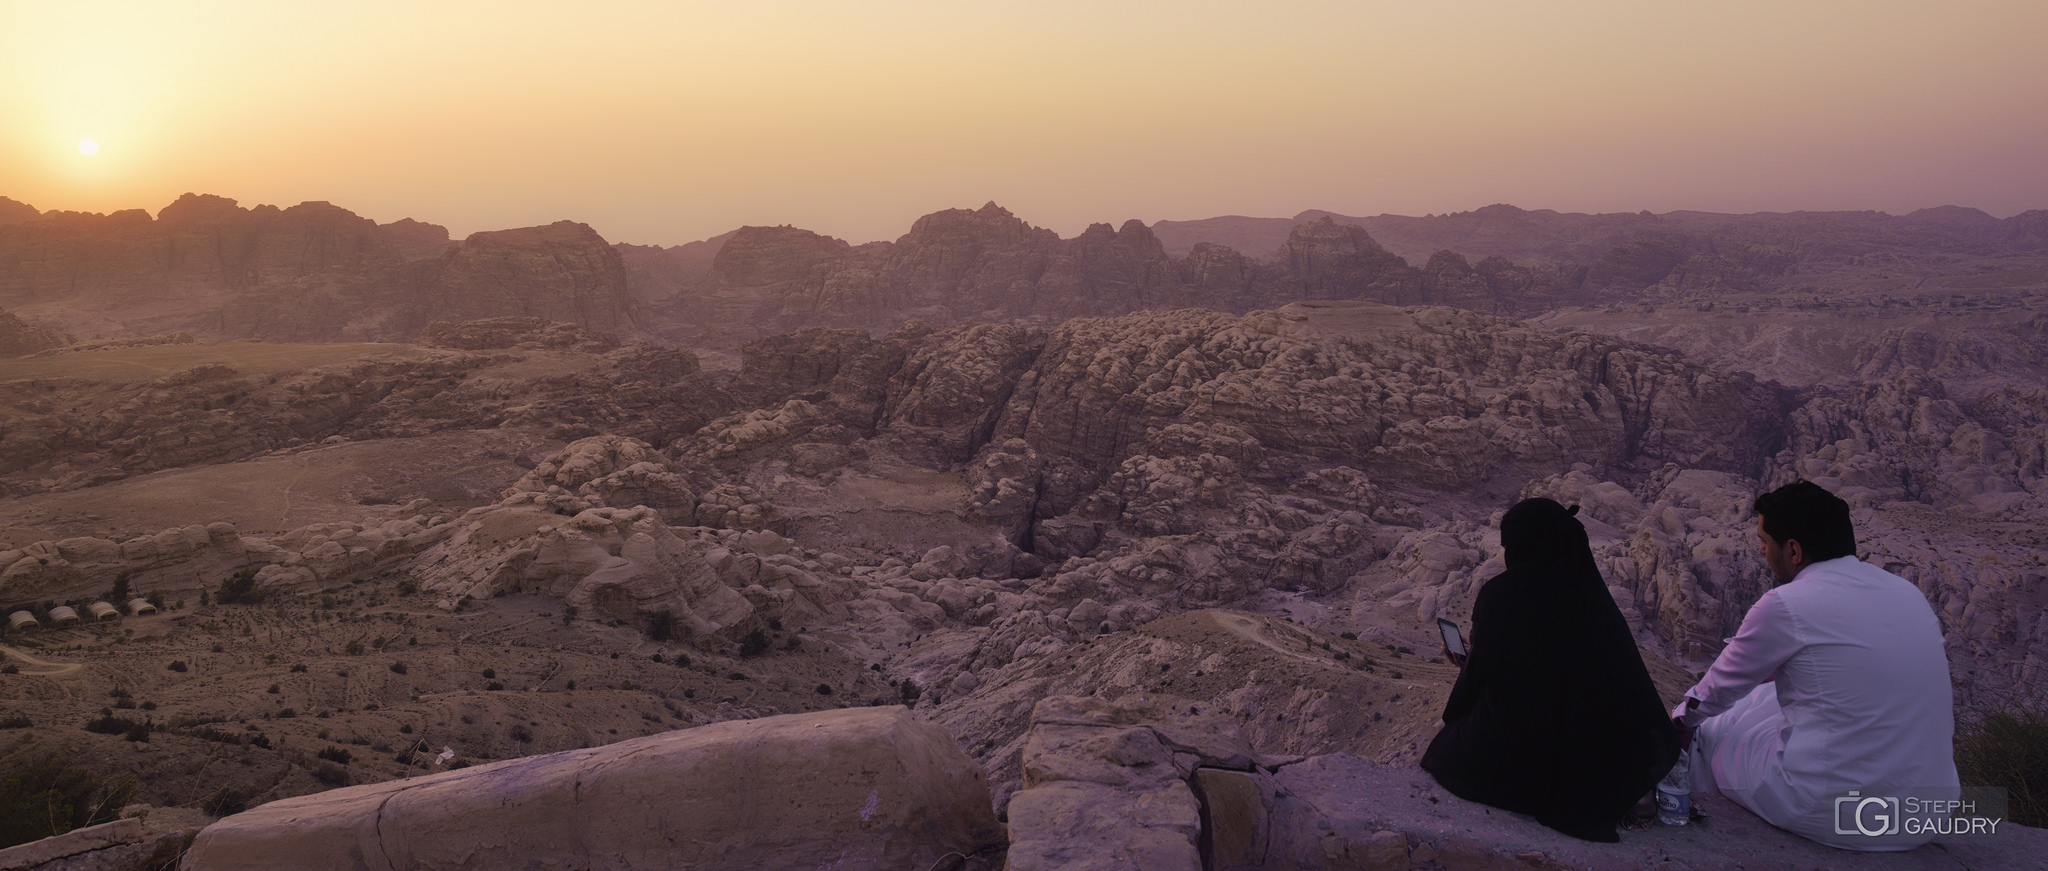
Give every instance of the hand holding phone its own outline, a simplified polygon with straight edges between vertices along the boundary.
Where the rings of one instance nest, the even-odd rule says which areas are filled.
[[[1446,657],[1460,668],[1464,667],[1469,656],[1469,652],[1464,643],[1458,625],[1448,619],[1438,618],[1437,622],[1443,639],[1444,650]]]

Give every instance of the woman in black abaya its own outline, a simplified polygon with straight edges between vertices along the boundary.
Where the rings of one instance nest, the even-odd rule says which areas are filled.
[[[1590,841],[1617,842],[1616,825],[1673,765],[1680,743],[1622,616],[1600,576],[1577,512],[1548,499],[1529,499],[1510,508],[1500,523],[1506,570],[1483,585],[1474,604],[1470,653],[1443,711],[1444,724],[1421,761],[1443,787],[1462,798],[1530,815],[1555,830]]]

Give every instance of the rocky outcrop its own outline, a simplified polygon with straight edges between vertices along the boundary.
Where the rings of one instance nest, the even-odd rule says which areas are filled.
[[[4,226],[28,222],[34,220],[40,216],[41,212],[31,205],[0,195],[0,226]]]
[[[1198,843],[1203,830],[1201,806],[1191,785],[1199,770],[1250,771],[1254,761],[1250,748],[1236,733],[1235,724],[1171,698],[1133,697],[1114,704],[1100,699],[1062,696],[1043,699],[1032,709],[1030,733],[1023,750],[1024,787],[1008,803],[1011,840],[1007,871],[1083,871],[1129,869],[1201,871],[1205,866]]]
[[[187,842],[188,830],[170,829],[161,824],[147,825],[143,819],[127,818],[80,829],[0,850],[0,871],[150,871],[174,865]]]
[[[444,228],[409,220],[381,225],[324,202],[245,209],[222,197],[186,194],[152,220],[139,209],[107,216],[51,213],[0,226],[0,307],[35,307],[38,318],[89,339],[184,328],[207,336],[254,337],[281,341],[406,340],[434,321],[454,322],[506,316],[539,317],[597,331],[629,333],[639,329],[638,304],[629,292],[627,273],[619,252],[587,226],[565,221],[548,226],[480,233],[451,246]]]
[[[394,324],[398,337],[409,337],[432,321],[465,321],[507,316],[540,318],[601,332],[630,332],[639,328],[637,306],[628,290],[625,267],[619,253],[588,225],[560,220],[548,226],[475,233],[416,273],[414,295],[401,322]]]
[[[542,592],[590,614],[646,625],[653,614],[667,613],[668,630],[686,640],[718,633],[752,619],[755,607],[741,594],[725,584],[708,560],[712,543],[677,535],[649,508],[591,508],[569,517],[514,500],[502,506],[477,509],[457,523],[456,532],[409,566],[425,590],[441,595],[448,608],[464,597],[485,598],[512,592]]]
[[[223,579],[243,571],[251,572],[259,587],[278,594],[390,569],[444,539],[452,530],[444,518],[418,513],[428,505],[421,499],[386,518],[305,525],[273,536],[242,535],[233,524],[222,522],[165,529],[159,533],[117,541],[87,536],[40,542],[0,552],[0,600],[24,600],[76,588],[104,589],[124,577],[138,593],[169,589],[212,589]]]
[[[1152,696],[1117,699],[1050,697],[1034,708],[1024,754],[1027,787],[1011,798],[1009,869],[1146,869],[1152,871],[1250,871],[1269,868],[1392,871],[1412,869],[1630,869],[1677,863],[1695,867],[1830,866],[1840,863],[1842,852],[1773,827],[1720,794],[1696,793],[1693,807],[1706,816],[1704,824],[1623,832],[1620,844],[1596,844],[1562,836],[1529,818],[1456,798],[1413,764],[1383,765],[1343,753],[1269,759],[1258,755],[1229,722],[1200,713],[1184,699]],[[2023,868],[2032,852],[2048,845],[2048,832],[2001,821],[1996,834],[1939,837],[1935,845],[1903,853],[1859,854],[1858,863],[1894,869]]]
[[[680,293],[683,287],[697,280],[710,270],[719,251],[738,231],[733,231],[703,240],[675,246],[639,245],[620,243],[614,245],[626,269],[628,284],[634,298],[642,303],[666,303]]]
[[[180,329],[282,338],[316,338],[364,316],[363,303],[381,300],[375,291],[401,281],[408,258],[434,245],[428,237],[437,232],[445,245],[445,230],[414,224],[387,228],[321,201],[282,209],[267,205],[245,210],[225,198],[189,194],[163,209],[157,221],[138,210],[105,216],[51,213],[0,229],[0,259],[13,267],[0,272],[0,306],[35,305],[63,329],[91,338]]]
[[[605,432],[664,444],[729,411],[733,402],[706,380],[690,352],[640,345],[617,347],[611,338],[527,318],[434,328],[434,341],[478,350],[449,350],[385,347],[332,355],[310,347],[275,356],[259,345],[195,345],[150,366],[188,367],[137,383],[133,367],[97,367],[92,356],[48,358],[39,375],[0,385],[0,406],[8,410],[0,446],[0,489],[70,489],[171,467],[227,462],[334,438],[391,438],[460,429],[527,427],[567,440]]]
[[[0,359],[25,356],[70,344],[70,338],[59,332],[35,326],[25,322],[11,312],[0,311]]]
[[[683,865],[708,869],[842,867],[933,868],[947,855],[969,857],[1003,841],[980,770],[941,730],[918,722],[900,707],[838,710],[722,723],[611,744],[272,802],[204,828],[180,865],[186,871],[242,869],[458,869],[507,866],[618,868]]]

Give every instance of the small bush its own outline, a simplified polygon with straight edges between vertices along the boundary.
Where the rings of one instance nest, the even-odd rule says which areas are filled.
[[[904,705],[914,705],[923,692],[910,678],[904,678],[899,687],[900,696]]]
[[[666,608],[649,615],[648,622],[645,634],[648,639],[657,643],[669,641],[673,636],[676,623],[673,613]]]
[[[494,668],[487,667],[481,671],[481,676],[487,679],[496,679],[496,674]]]
[[[204,799],[200,808],[210,816],[223,817],[239,813],[247,809],[248,795],[230,788],[223,787]]]
[[[520,743],[531,743],[534,738],[533,734],[526,726],[519,724],[514,724],[509,731],[509,736],[514,740]]]
[[[303,664],[295,664],[288,669],[292,673],[304,673],[308,671],[308,667]]]
[[[124,734],[141,725],[135,721],[113,716],[110,710],[103,709],[102,716],[96,719],[88,721],[84,726],[87,731],[99,734]]]
[[[349,779],[347,770],[331,762],[323,762],[312,771],[313,776],[322,782],[331,786],[346,786]]]
[[[167,665],[167,669],[174,672],[183,673],[188,672],[188,666],[186,662],[182,660],[174,660]]]
[[[2011,705],[1980,715],[1974,724],[1958,729],[1955,740],[1955,758],[1962,785],[2000,787],[2008,791],[2008,818],[2018,824],[2035,827],[2048,826],[2048,706],[2030,707]]]
[[[832,695],[834,691],[830,684],[822,683],[816,686],[816,692],[821,695]]]
[[[769,637],[764,630],[756,628],[742,638],[739,649],[741,657],[751,657],[756,656],[768,650],[770,643]]]
[[[29,728],[33,726],[32,720],[25,715],[13,715],[4,718],[0,718],[0,729]]]
[[[403,675],[408,673],[408,666],[402,661],[395,661],[389,665],[389,669],[392,673]]]
[[[273,683],[266,690],[267,694],[278,695],[281,691],[281,687],[278,683]]]
[[[345,654],[352,656],[361,655],[364,651],[364,644],[359,640],[350,640],[345,646]]]
[[[319,759],[331,761],[339,764],[346,765],[352,761],[352,755],[349,750],[336,746],[330,746],[316,753]]]
[[[16,761],[0,772],[0,848],[10,847],[114,819],[121,808],[132,799],[137,784],[129,777],[108,786],[96,774],[54,755]]]
[[[149,721],[131,725],[124,735],[124,739],[130,742],[144,743],[149,741],[152,725]]]
[[[500,691],[504,689],[504,685],[502,683],[495,681],[486,682],[485,689],[488,691]]]
[[[415,731],[411,724],[402,724],[398,731],[402,734],[411,734]]]
[[[223,579],[217,592],[213,598],[218,604],[260,604],[267,596],[267,592],[256,587],[255,578],[256,570],[253,566],[237,572],[228,578]]]
[[[295,709],[291,708],[283,708],[276,713],[276,717],[280,719],[291,719],[297,716]]]

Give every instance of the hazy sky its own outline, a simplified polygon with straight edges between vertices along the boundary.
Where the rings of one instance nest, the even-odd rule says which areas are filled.
[[[1359,0],[1355,2],[752,0],[748,2],[0,2],[0,193],[47,210],[158,209],[188,190],[277,205],[324,199],[382,222],[409,216],[467,232],[579,219],[615,242],[678,244],[749,224],[793,224],[858,242],[899,236],[919,214],[998,201],[1028,221],[1072,236],[1091,222],[1289,215],[1310,207],[1357,215],[1457,212],[1497,202],[1567,211],[1981,208],[2001,217],[2048,204],[2048,1],[1789,0],[1679,3],[1660,0]]]

